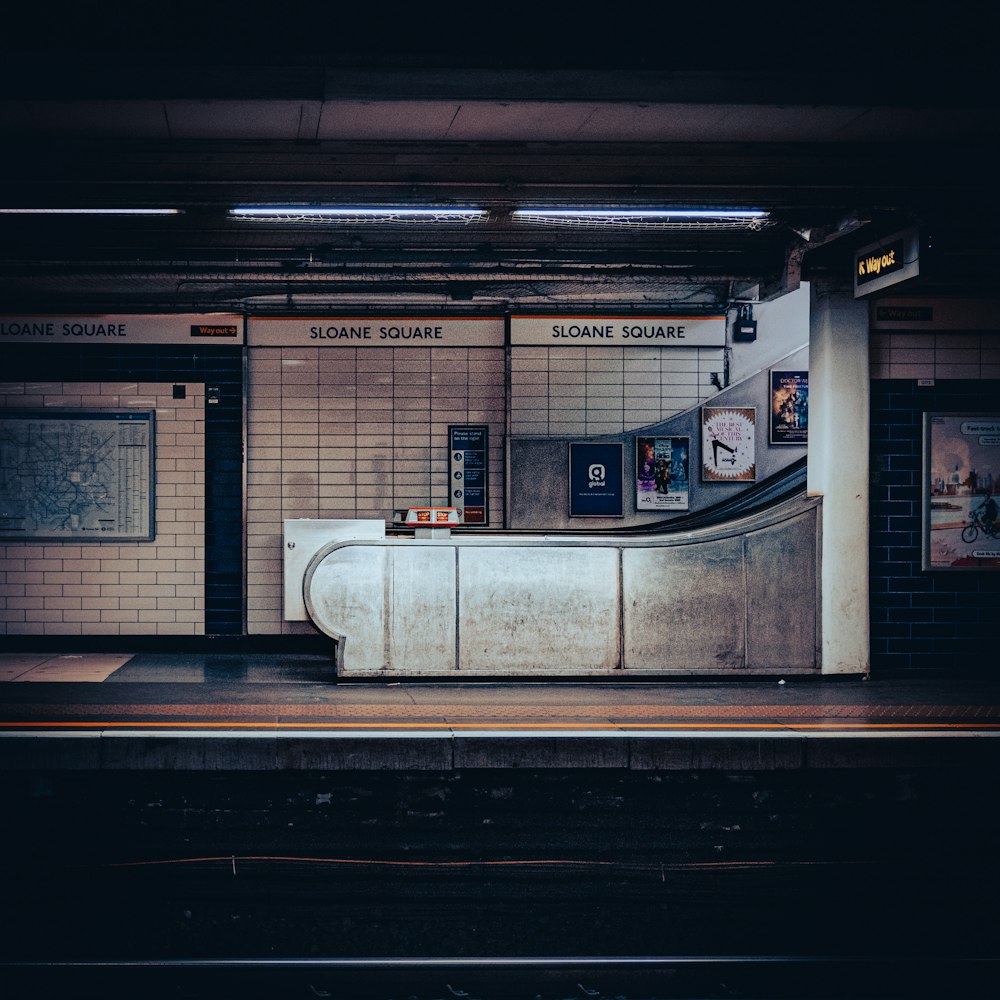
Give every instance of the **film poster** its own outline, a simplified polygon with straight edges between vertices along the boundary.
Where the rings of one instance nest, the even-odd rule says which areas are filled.
[[[689,437],[636,437],[636,507],[637,511],[650,510],[685,511],[689,509]]]
[[[771,445],[792,444],[806,444],[808,440],[808,401],[809,389],[808,371],[771,370],[770,375],[770,441]]]
[[[754,482],[756,478],[755,440],[756,422],[756,407],[702,407],[702,480],[706,482]]]

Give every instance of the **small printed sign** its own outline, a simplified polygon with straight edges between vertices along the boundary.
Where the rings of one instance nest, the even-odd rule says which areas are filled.
[[[239,329],[237,325],[233,324],[199,324],[190,326],[190,335],[193,337],[204,338],[237,338],[239,333]]]

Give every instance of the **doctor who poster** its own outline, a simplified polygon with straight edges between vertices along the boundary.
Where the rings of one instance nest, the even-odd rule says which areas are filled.
[[[756,477],[755,439],[756,427],[756,407],[707,407],[702,407],[702,481],[707,482],[754,482]]]
[[[689,507],[689,437],[636,437],[636,511],[653,510],[687,511]]]
[[[806,444],[808,440],[808,398],[809,392],[808,371],[770,370],[770,441],[771,445],[792,444]]]

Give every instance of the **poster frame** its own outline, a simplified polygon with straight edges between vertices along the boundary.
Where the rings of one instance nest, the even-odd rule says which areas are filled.
[[[771,369],[769,373],[769,443],[776,446],[795,445],[808,445],[808,412],[809,378],[808,370],[798,369]],[[788,427],[778,419],[778,404],[779,394],[782,390],[780,383],[781,378],[797,378],[805,390],[805,403],[803,409],[805,420],[805,427]]]
[[[135,542],[154,541],[156,536],[156,410],[47,410],[11,408],[0,413],[0,421],[30,420],[60,422],[91,422],[144,423],[147,427],[148,441],[146,467],[147,496],[143,514],[142,530],[136,531],[100,530],[70,530],[62,533],[18,531],[4,528],[0,521],[0,541],[57,542],[80,544]]]
[[[757,464],[756,445],[757,421],[756,416],[757,406],[725,405],[723,406],[702,406],[700,425],[701,447],[701,482],[706,483],[737,483],[756,482],[756,468]],[[708,427],[711,419],[725,413],[732,413],[749,423],[750,433],[745,437],[740,437],[750,461],[743,463],[746,467],[741,471],[732,475],[723,474],[708,466],[709,438]],[[728,451],[736,455],[729,447],[723,446]]]
[[[568,445],[568,504],[570,517],[606,518],[624,518],[624,442],[582,441],[570,441]],[[574,490],[575,473],[581,460],[590,466],[597,464],[614,468],[617,474],[618,487],[616,497],[612,494],[615,502],[607,504],[609,510],[591,511],[582,511]],[[595,462],[593,457],[583,458],[583,449],[605,451],[607,456],[600,462]]]
[[[691,476],[691,448],[689,435],[650,435],[636,435],[634,439],[635,467],[635,508],[637,512],[655,511],[660,512],[685,512],[689,510],[690,504]],[[672,494],[668,492],[664,496],[664,502],[673,496],[678,498],[672,503],[660,502],[660,494],[658,489],[654,490],[652,503],[641,504],[641,494],[648,494],[650,490],[641,488],[642,483],[648,482],[648,478],[641,475],[646,459],[642,457],[643,442],[653,441],[653,449],[654,457],[661,441],[671,441],[671,452],[674,446],[672,442],[684,442],[686,453],[684,460],[686,489]]]
[[[993,538],[986,536],[979,525],[972,530],[970,512],[986,502],[986,492],[972,487],[973,492],[963,492],[969,485],[973,462],[984,468],[969,448],[970,443],[956,436],[954,424],[958,420],[958,435],[979,438],[978,447],[996,447],[998,466],[990,487],[994,499],[1000,486],[1000,412],[925,411],[923,415],[921,486],[921,570],[935,572],[994,572],[1000,570],[1000,527],[994,530]],[[947,549],[961,553],[958,559],[949,563],[933,560],[932,545],[935,530],[953,532],[947,539]],[[950,465],[955,453],[968,455],[969,471],[956,467],[951,483],[939,476],[938,482],[944,484],[944,489],[935,491],[934,470]],[[964,424],[985,424],[980,433],[973,434],[962,429]],[[982,437],[997,439],[997,445],[981,444]],[[933,524],[935,511],[939,513],[938,524]]]

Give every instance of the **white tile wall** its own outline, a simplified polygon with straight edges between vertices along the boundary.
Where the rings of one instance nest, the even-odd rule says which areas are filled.
[[[1000,379],[1000,332],[968,333],[928,332],[924,333],[874,332],[871,337],[870,354],[870,370],[872,379]]]
[[[723,348],[513,347],[511,354],[511,432],[518,435],[547,436],[618,433],[662,421],[695,405],[716,394],[709,375],[723,370]]]
[[[505,356],[502,348],[390,349],[254,348],[249,355],[247,485],[248,527],[248,632],[255,634],[314,632],[311,624],[282,621],[282,521],[287,518],[381,518],[391,522],[395,510],[418,504],[446,504],[448,491],[448,424],[487,424],[490,429],[490,515],[494,526],[503,522],[503,437],[505,430]]]
[[[33,541],[0,543],[0,634],[46,635],[204,635],[204,387],[200,384],[186,384],[186,399],[173,399],[173,383],[0,383],[0,408],[156,409],[156,538],[150,542],[86,543]]]

